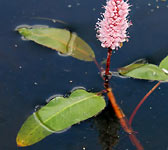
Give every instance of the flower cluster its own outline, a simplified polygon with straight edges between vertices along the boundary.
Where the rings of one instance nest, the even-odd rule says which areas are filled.
[[[106,6],[104,6],[105,10],[102,17],[103,19],[101,20],[99,19],[96,25],[97,33],[97,37],[101,42],[102,43],[101,45],[102,47],[111,48],[112,50],[116,49],[117,51],[118,47],[121,47],[122,43],[128,40],[127,29],[131,24],[132,23],[128,21],[127,17],[130,10],[129,8],[130,6],[128,3],[128,1],[120,0],[110,0],[106,2]]]

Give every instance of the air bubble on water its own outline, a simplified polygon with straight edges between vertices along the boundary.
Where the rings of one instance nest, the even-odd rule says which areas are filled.
[[[58,55],[64,57],[69,57],[70,55],[59,52],[58,51]]]
[[[45,100],[46,102],[47,103],[48,103],[52,100],[57,97],[62,97],[64,96],[60,94],[56,94],[51,96]]]
[[[76,90],[81,89],[86,90],[86,88],[82,86],[76,86],[78,87],[74,87],[71,91],[71,93],[75,91]]]

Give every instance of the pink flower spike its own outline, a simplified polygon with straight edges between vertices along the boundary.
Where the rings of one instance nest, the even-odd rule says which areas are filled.
[[[105,10],[105,11],[103,14],[102,20],[98,19],[98,21],[96,24],[97,33],[97,37],[101,42],[101,46],[103,47],[110,48],[113,50],[117,49],[121,46],[123,42],[128,41],[127,29],[132,23],[128,21],[127,17],[129,13],[130,9],[129,10],[130,4],[129,6],[128,1],[120,0],[109,0],[106,2],[106,6],[104,6]]]

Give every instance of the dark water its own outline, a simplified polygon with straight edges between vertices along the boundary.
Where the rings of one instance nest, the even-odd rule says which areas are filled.
[[[73,87],[82,86],[91,91],[99,91],[103,88],[102,81],[97,72],[98,71],[94,63],[88,62],[83,62],[70,57],[60,57],[56,52],[28,41],[22,41],[19,34],[13,31],[17,25],[25,24],[33,25],[37,24],[48,25],[54,27],[63,27],[63,25],[55,24],[50,21],[44,20],[33,19],[33,17],[45,17],[59,19],[67,22],[70,29],[75,32],[87,42],[94,49],[98,62],[102,61],[106,56],[106,50],[101,47],[95,36],[96,32],[94,29],[97,19],[100,15],[102,5],[105,4],[105,0],[84,0],[29,0],[25,1],[21,0],[0,0],[0,60],[0,146],[0,150],[13,150],[17,149],[15,140],[17,133],[25,119],[33,112],[36,105],[44,105],[47,98],[55,94],[65,94],[70,91]],[[131,38],[123,47],[112,56],[112,64],[113,70],[140,58],[146,58],[151,62],[157,64],[168,54],[168,2],[145,0],[135,1],[131,0],[132,10],[130,15],[133,25],[129,30]],[[109,107],[96,117],[83,122],[74,126],[66,132],[61,134],[53,134],[42,141],[32,146],[24,148],[17,148],[21,150],[88,150],[96,149],[94,150],[110,149],[114,145],[116,150],[135,150],[128,137],[119,126],[117,120],[114,116],[112,111]],[[168,103],[167,99],[168,95],[167,84],[162,84],[147,100],[137,114],[133,123],[134,130],[139,131],[137,135],[146,150],[167,150],[168,146],[167,139],[168,135],[168,108]],[[111,84],[117,99],[127,116],[129,116],[134,108],[147,91],[150,90],[155,83],[154,82],[142,81],[130,79],[122,79],[114,77]]]

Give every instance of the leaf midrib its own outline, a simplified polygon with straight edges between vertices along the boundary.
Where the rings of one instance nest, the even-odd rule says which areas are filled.
[[[54,40],[56,40],[65,45],[66,47],[66,43],[63,41],[61,41],[54,37],[49,36],[48,34],[45,34],[41,32],[39,33],[43,36],[45,36]],[[75,46],[73,46],[74,48],[78,50],[82,53],[86,55],[88,55],[88,53],[79,48]],[[41,36],[37,34],[33,32],[32,32],[33,35],[40,37]],[[45,46],[45,45],[44,44],[44,46]]]
[[[69,108],[69,107],[74,105],[80,102],[92,97],[96,97],[98,95],[92,95],[92,96],[85,98],[76,102],[71,105],[70,105],[67,107],[62,110],[64,110]],[[43,123],[44,122],[45,123],[49,121],[51,119],[56,115],[60,113],[61,112],[63,111],[60,111],[58,112],[50,117],[50,118],[44,121],[41,122]],[[38,126],[37,126],[32,130],[33,131],[28,134],[29,135],[31,135],[31,133],[33,133],[37,128],[41,127],[39,123]],[[43,126],[42,128],[44,129]],[[50,127],[49,126],[49,128],[50,128]],[[28,136],[28,137],[29,137],[30,136]]]

